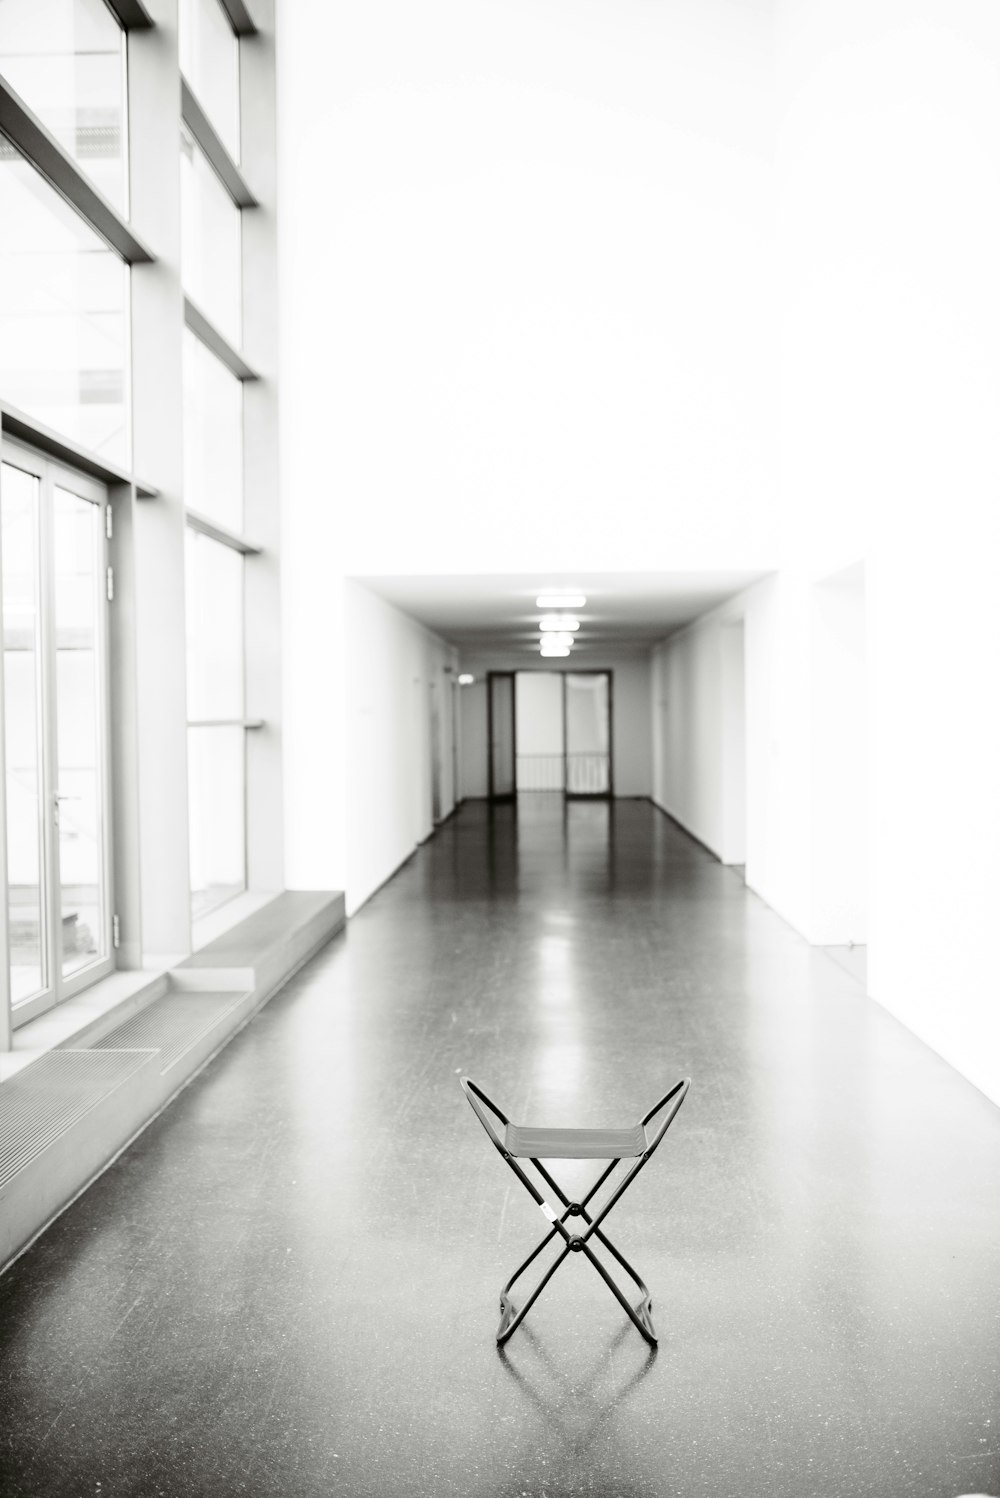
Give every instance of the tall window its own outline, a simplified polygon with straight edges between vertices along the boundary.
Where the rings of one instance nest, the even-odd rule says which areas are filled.
[[[183,0],[180,9],[181,70],[197,104],[184,124],[180,141],[182,198],[182,279],[189,312],[184,344],[184,490],[188,521],[186,584],[189,791],[192,913],[197,920],[246,888],[246,743],[244,633],[244,553],[251,549],[244,538],[243,448],[241,210],[232,188],[239,158],[239,42],[218,0]]]
[[[63,0],[57,5],[36,0],[2,0],[0,7],[0,72],[100,191],[119,211],[128,212],[128,163],[126,121],[126,50],[124,33],[103,0]]]
[[[4,407],[0,476],[0,599],[3,621],[3,768],[0,815],[6,870],[7,951],[1,957],[14,1023],[31,1018],[110,970],[113,963],[108,670],[108,490],[92,473],[130,463],[128,324],[127,202],[126,35],[104,0],[63,0],[57,5],[0,0],[0,71],[6,92],[4,134],[0,136],[0,394]],[[36,433],[49,454],[12,442],[6,432],[13,418],[23,434]],[[76,450],[84,472],[51,456]]]
[[[243,531],[243,398],[241,381],[188,329],[184,336],[183,378],[184,384],[184,490],[186,507],[236,533]]]
[[[277,840],[247,834],[247,801],[265,829],[280,786],[280,764],[265,733],[254,740],[246,699],[270,715],[278,703],[277,662],[256,645],[278,627],[274,558],[257,561],[247,525],[269,549],[276,544],[274,233],[274,6],[248,0],[0,0],[0,919],[0,1052],[12,1044],[14,1029],[111,970],[184,949],[191,935],[185,896],[198,917],[248,886],[247,846],[255,879],[269,889],[281,879]],[[258,199],[245,174],[240,133],[247,133],[248,170],[270,211],[252,220]],[[163,296],[174,258],[179,244],[182,298]],[[245,339],[268,374],[245,401],[251,370]],[[248,256],[255,296],[244,308],[244,262]],[[175,774],[186,740],[189,775]],[[74,1005],[51,1028],[72,1026]],[[253,652],[248,694],[245,639]]]
[[[3,399],[112,463],[124,467],[130,457],[127,393],[127,321],[128,269],[121,259],[4,137],[0,136],[0,389]]]
[[[245,829],[245,737],[243,603],[243,557],[238,551],[190,528],[187,537],[186,575],[189,727],[188,736],[192,914],[196,920],[246,888]]]
[[[241,281],[241,216],[240,211],[189,130],[182,127],[181,146],[182,229],[182,272],[185,289],[192,300],[229,342],[238,347],[242,338]]]
[[[237,163],[240,158],[239,44],[228,17],[217,0],[179,0],[179,43],[181,71],[192,89],[232,160]]]

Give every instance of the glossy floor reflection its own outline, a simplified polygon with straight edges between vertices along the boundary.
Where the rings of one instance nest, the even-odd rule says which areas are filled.
[[[862,994],[852,976],[803,940],[649,804],[585,805],[537,796],[516,812],[469,803],[233,1043],[0,1282],[0,1492],[6,1495],[438,1495],[827,1498],[942,1498],[1000,1491],[1000,1112]],[[691,1094],[661,1149],[609,1220],[609,1232],[650,1283],[661,1346],[651,1352],[579,1255],[570,1259],[501,1354],[493,1342],[499,1287],[545,1225],[485,1138],[456,1082],[468,1070],[520,1122],[628,1124],[682,1073],[695,1078]]]

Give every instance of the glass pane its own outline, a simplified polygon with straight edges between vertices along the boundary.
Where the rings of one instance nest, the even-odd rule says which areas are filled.
[[[54,494],[53,528],[56,661],[56,709],[58,752],[58,825],[62,972],[65,977],[101,959],[107,952],[104,904],[104,850],[103,845],[101,640],[99,622],[101,567],[100,532],[101,508],[57,487]]]
[[[228,19],[217,0],[179,0],[179,45],[181,70],[233,160],[239,161],[239,44]]]
[[[240,532],[243,522],[242,465],[242,387],[240,381],[192,334],[185,329],[183,370],[184,424],[184,488],[185,504],[231,530]]]
[[[561,791],[565,789],[564,758],[563,683],[561,673],[530,670],[517,673],[515,678],[516,788],[518,792]]]
[[[196,920],[245,889],[245,732],[241,726],[188,729],[190,836],[192,915]]]
[[[606,673],[565,673],[566,695],[566,790],[572,794],[606,795],[610,789],[610,750],[609,679]]]
[[[43,893],[45,864],[41,731],[40,627],[38,544],[39,479],[5,463],[0,474],[0,542],[2,558],[8,901],[11,997],[15,1004],[31,997],[49,985],[46,970],[46,913]]]
[[[124,34],[103,0],[66,0],[43,4],[36,0],[0,0],[0,72],[103,194],[122,211],[127,211],[127,174],[125,56]]]
[[[237,348],[241,342],[241,215],[207,159],[187,131],[182,129],[181,141],[182,277],[185,291],[223,335]]]
[[[126,397],[127,342],[126,333],[127,267],[4,138],[0,136],[0,381],[0,395],[60,433],[120,466],[129,464],[129,438]]]
[[[190,719],[242,719],[244,712],[243,597],[243,555],[189,529],[186,544],[186,595],[188,715]]]

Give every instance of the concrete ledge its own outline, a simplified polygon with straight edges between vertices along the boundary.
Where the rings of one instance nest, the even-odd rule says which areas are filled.
[[[73,1200],[304,963],[345,926],[344,897],[340,893],[284,892],[168,972],[125,985],[120,1002],[92,1005],[73,1035],[56,1026],[48,1050],[31,1049],[29,1061],[0,1085],[0,1159],[26,1160],[0,1182],[0,1272]],[[64,1128],[57,1123],[65,1108],[49,1078],[53,1050],[66,1055],[66,1066],[92,1056],[99,1079]],[[97,1064],[99,1056],[135,1058],[126,1076]],[[50,1110],[38,1104],[47,1087],[53,1092]],[[40,1129],[36,1150],[30,1134],[33,1128]]]
[[[178,964],[176,970],[271,966],[280,965],[282,953],[300,953],[321,944],[342,928],[345,920],[344,897],[342,893],[287,891],[277,895],[259,910]]]

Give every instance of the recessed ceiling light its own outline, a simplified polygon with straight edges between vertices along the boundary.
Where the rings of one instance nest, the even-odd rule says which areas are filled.
[[[573,635],[567,632],[550,632],[541,636],[541,647],[549,645],[571,648],[574,643]]]
[[[536,606],[543,609],[552,608],[558,609],[563,608],[571,609],[584,607],[586,603],[586,597],[580,593],[566,592],[553,592],[540,594],[536,599]]]
[[[475,675],[464,673],[458,676],[458,684],[461,686],[468,686],[474,684],[475,680]]]
[[[540,655],[545,658],[562,657],[568,657],[570,654],[570,646],[553,645],[548,641],[544,641],[540,648]]]
[[[549,614],[542,618],[539,623],[540,631],[574,632],[580,628],[580,620],[574,616],[567,614]]]

